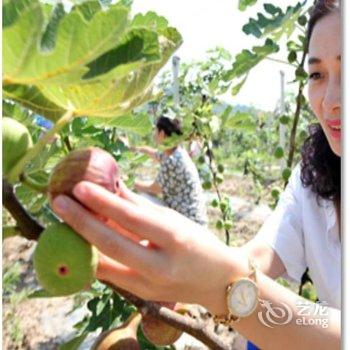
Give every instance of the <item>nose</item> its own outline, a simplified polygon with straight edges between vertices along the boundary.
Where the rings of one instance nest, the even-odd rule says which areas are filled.
[[[327,87],[322,104],[325,113],[330,116],[338,116],[340,112],[341,102],[341,83],[340,78],[335,77],[331,77],[328,82]]]

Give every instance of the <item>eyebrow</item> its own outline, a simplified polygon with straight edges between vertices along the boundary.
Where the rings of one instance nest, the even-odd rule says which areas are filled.
[[[318,64],[321,63],[321,59],[314,57],[310,57],[308,61],[309,66],[310,65],[314,64]],[[341,58],[341,55],[338,55],[337,57],[337,61],[338,59],[340,62]]]
[[[308,64],[317,64],[321,63],[321,60],[318,58],[314,57],[310,57],[308,61]]]

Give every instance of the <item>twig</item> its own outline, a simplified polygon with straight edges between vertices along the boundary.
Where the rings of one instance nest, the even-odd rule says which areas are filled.
[[[268,60],[278,63],[287,65],[296,67],[297,66],[293,64],[283,60],[274,58],[267,56],[269,57],[264,58],[267,60]]]
[[[22,236],[30,240],[37,240],[44,229],[44,227],[39,223],[30,215],[19,201],[16,196],[14,192],[13,186],[5,180],[3,180],[3,205],[9,212],[16,221],[17,225],[21,232]]]
[[[63,141],[69,153],[70,152],[74,149],[73,148],[72,146],[68,135],[66,135],[63,139]]]
[[[296,98],[296,111],[295,109],[293,124],[290,137],[290,144],[287,165],[290,169],[292,167],[294,156],[296,144],[296,136],[297,128],[300,117],[301,110],[302,106],[303,90],[305,84],[304,81],[300,81],[299,85],[298,94]],[[303,56],[301,62],[299,66],[303,68],[307,53],[306,54],[306,49],[305,47],[303,54]]]
[[[213,182],[216,193],[218,198],[220,202],[222,201],[222,197],[217,183],[217,174],[213,166],[213,161],[214,161],[213,157],[213,153],[211,147],[210,149],[209,145],[207,141],[207,146],[208,152],[207,152],[209,159],[209,167],[211,172],[213,176]],[[225,230],[226,244],[229,245],[230,239],[230,234],[229,230],[225,228]],[[225,222],[227,218],[227,216],[225,212],[221,210],[223,219]]]
[[[19,177],[20,181],[22,182],[30,188],[38,192],[42,193],[46,193],[48,185],[47,183],[41,183],[35,180],[26,174],[24,173],[22,173]]]

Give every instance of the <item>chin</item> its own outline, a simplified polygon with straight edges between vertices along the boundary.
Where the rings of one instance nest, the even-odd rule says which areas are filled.
[[[341,145],[340,143],[334,144],[330,143],[332,151],[333,151],[333,153],[339,157],[341,157],[342,149],[341,150]]]

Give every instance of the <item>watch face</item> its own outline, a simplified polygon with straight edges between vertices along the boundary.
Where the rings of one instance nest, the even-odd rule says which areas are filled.
[[[240,317],[244,317],[249,315],[254,312],[255,309],[258,302],[258,289],[256,284],[252,280],[243,278],[235,283],[231,289],[228,296],[228,305],[231,313],[236,316]]]

